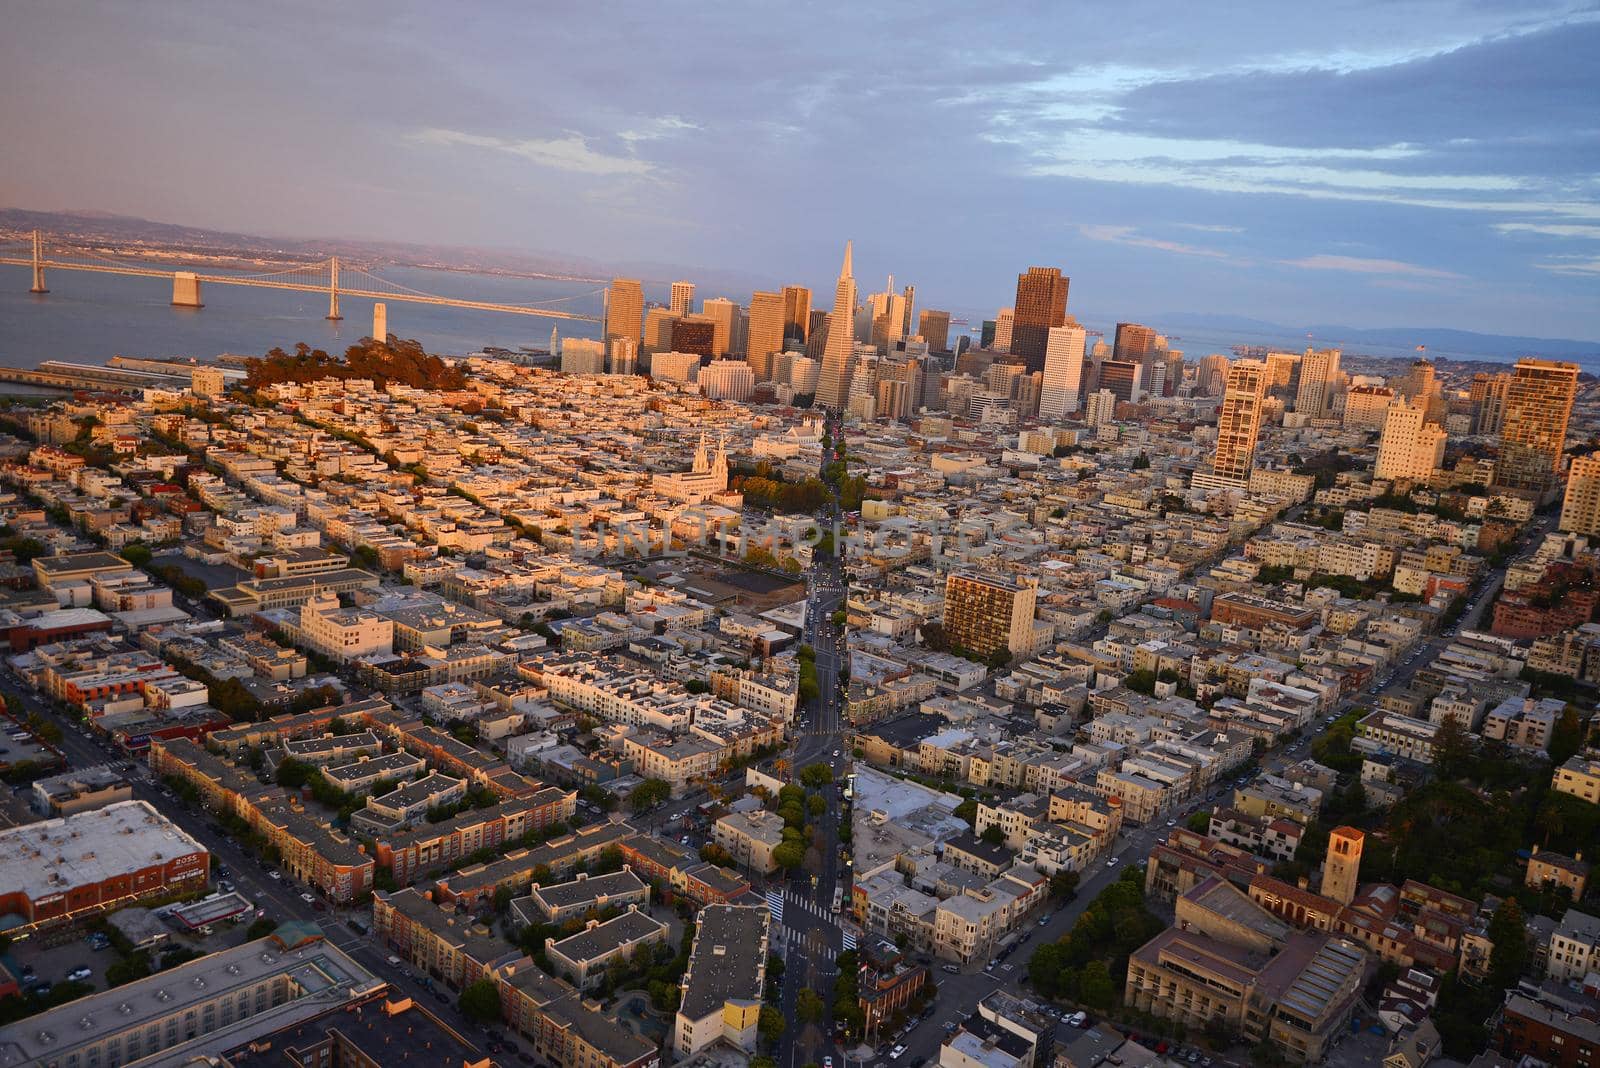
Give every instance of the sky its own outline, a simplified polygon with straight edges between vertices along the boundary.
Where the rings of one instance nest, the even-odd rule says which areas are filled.
[[[918,304],[981,313],[1011,303],[1017,273],[1032,265],[1060,266],[1072,279],[1069,312],[1159,323],[1161,314],[1210,313],[1297,324],[1445,326],[1503,334],[1600,339],[1600,3],[1325,0],[1321,3],[872,3],[481,2],[472,4],[15,1],[6,5],[0,36],[0,207],[104,211],[257,234],[492,246],[578,255],[599,261],[700,265],[765,285],[799,282],[826,294],[848,238],[863,293],[888,276],[918,286]]]

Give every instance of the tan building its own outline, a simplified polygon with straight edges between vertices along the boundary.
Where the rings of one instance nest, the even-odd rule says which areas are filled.
[[[1212,469],[1213,478],[1220,483],[1242,488],[1248,485],[1261,423],[1266,386],[1266,367],[1258,361],[1239,361],[1229,367],[1218,424],[1218,434]]]
[[[1552,789],[1568,794],[1593,804],[1600,804],[1600,757],[1591,752],[1573,756],[1556,769],[1552,778]]]
[[[947,577],[944,611],[944,630],[947,640],[954,645],[987,657],[1001,650],[1020,652],[1030,648],[1038,582],[1028,578],[1008,578],[953,572]]]
[[[1501,450],[1496,466],[1495,485],[1502,487],[1540,491],[1548,489],[1558,474],[1569,420],[1577,389],[1578,364],[1525,358],[1516,363],[1507,392],[1505,412],[1500,434]]]
[[[851,369],[854,351],[854,333],[853,324],[856,299],[856,285],[853,275],[851,244],[847,242],[832,311],[829,319],[815,401],[817,407],[840,412],[849,398]]]
[[[752,294],[748,316],[748,334],[746,358],[758,383],[771,380],[774,366],[774,354],[782,351],[785,328],[785,297],[780,293],[757,291]]]
[[[1427,421],[1427,409],[1417,402],[1390,405],[1385,414],[1374,475],[1377,479],[1416,482],[1426,481],[1443,463],[1447,435],[1442,427]]]
[[[738,864],[764,874],[774,871],[779,866],[773,859],[773,852],[783,841],[784,819],[775,812],[759,810],[749,813],[730,813],[716,821],[713,830],[713,840],[727,850]]]
[[[1316,418],[1325,414],[1331,409],[1334,397],[1334,387],[1340,376],[1341,349],[1315,350],[1308,348],[1302,356],[1300,363],[1300,373],[1294,407],[1294,411]]]
[[[1570,465],[1560,521],[1560,530],[1591,536],[1600,535],[1600,454],[1573,458]]]
[[[583,930],[563,939],[547,938],[544,945],[545,951],[556,972],[582,990],[594,984],[609,966],[629,963],[640,950],[667,940],[670,931],[667,926],[630,904],[626,911],[607,921],[589,920]]]
[[[1537,889],[1557,888],[1567,891],[1574,902],[1581,900],[1586,888],[1591,865],[1583,861],[1581,852],[1569,857],[1562,854],[1542,850],[1535,844],[1531,849],[1525,880],[1527,886]]]
[[[606,312],[606,337],[630,338],[636,343],[640,340],[643,326],[644,302],[641,283],[636,279],[612,278]]]
[[[1365,836],[1360,830],[1342,825],[1330,832],[1321,885],[1321,894],[1348,906],[1354,899],[1358,888],[1360,863]]]
[[[1378,430],[1382,428],[1387,411],[1395,399],[1395,392],[1386,386],[1356,386],[1346,391],[1343,424],[1346,429]]]
[[[770,916],[765,906],[709,905],[700,912],[688,966],[681,983],[681,997],[672,1035],[672,1045],[679,1059],[686,1059],[720,1039],[733,1046],[750,1052],[756,1049],[757,1027],[764,989]]]
[[[691,313],[694,300],[695,287],[694,283],[687,281],[676,281],[671,284],[670,291],[670,310],[673,315],[681,317],[687,316]]]

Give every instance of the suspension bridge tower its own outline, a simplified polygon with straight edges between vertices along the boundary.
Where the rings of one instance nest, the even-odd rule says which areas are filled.
[[[45,283],[42,250],[42,240],[40,230],[35,229],[32,234],[32,284],[29,291],[35,294],[42,294],[50,292]]]
[[[330,258],[330,280],[329,295],[330,299],[329,310],[326,319],[332,321],[341,321],[343,317],[340,311],[339,298],[339,259],[336,255]]]

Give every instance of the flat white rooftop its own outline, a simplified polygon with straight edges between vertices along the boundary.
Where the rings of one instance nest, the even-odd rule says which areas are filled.
[[[93,885],[111,877],[162,865],[205,850],[204,846],[155,810],[147,801],[127,800],[93,810],[19,826],[0,831],[0,893],[23,892],[33,901],[79,886]]]

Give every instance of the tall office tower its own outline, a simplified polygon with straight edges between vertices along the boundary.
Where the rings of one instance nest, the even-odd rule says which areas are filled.
[[[1011,396],[1013,408],[1019,419],[1036,419],[1038,415],[1043,376],[1042,372],[1036,371],[1023,374],[1013,380]]]
[[[687,316],[673,319],[671,331],[671,350],[679,352],[690,352],[700,354],[707,363],[713,358],[713,345],[715,334],[715,326],[711,321],[699,316]]]
[[[1381,386],[1353,386],[1346,392],[1343,426],[1350,429],[1381,429],[1384,424],[1386,414],[1396,395],[1390,388]]]
[[[1341,825],[1330,832],[1325,863],[1320,888],[1322,895],[1347,905],[1352,902],[1358,889],[1359,871],[1364,842],[1364,833],[1358,829]]]
[[[816,405],[834,411],[841,411],[847,401],[854,343],[853,334],[856,285],[852,272],[852,245],[847,242],[828,329],[816,397]]]
[[[1106,359],[1099,364],[1099,374],[1094,388],[1111,391],[1119,400],[1132,403],[1138,401],[1141,397],[1139,383],[1140,365],[1132,361],[1116,359]]]
[[[1322,417],[1331,407],[1334,393],[1333,387],[1339,373],[1341,350],[1337,349],[1314,350],[1308,347],[1301,360],[1299,382],[1295,399],[1294,410],[1314,418]]]
[[[871,318],[871,325],[868,340],[881,351],[886,352],[903,337],[906,314],[905,297],[893,291],[893,281],[891,276],[888,288],[883,292],[870,295],[868,301]]]
[[[1001,359],[991,364],[984,376],[985,387],[992,392],[1010,394],[1014,387],[1015,378],[1026,373],[1026,366],[1022,361],[1013,359]]]
[[[948,311],[926,309],[920,314],[917,332],[923,337],[932,351],[939,352],[949,351],[949,339],[950,315]]]
[[[741,307],[736,303],[725,298],[714,298],[702,301],[701,317],[708,319],[713,323],[713,355],[719,358],[733,351],[732,344]]]
[[[640,339],[643,325],[644,303],[641,282],[636,279],[612,278],[606,314],[606,336],[631,338],[636,342]]]
[[[955,342],[954,351],[957,356],[968,351],[971,347],[971,337],[965,331],[957,335]]]
[[[998,334],[998,319],[996,320],[983,320],[981,325],[979,347],[983,349],[992,349],[995,345]]]
[[[888,420],[902,420],[910,414],[909,390],[906,382],[900,378],[880,378],[877,385],[876,411],[878,418]]]
[[[608,355],[608,369],[610,374],[626,375],[637,374],[639,339],[622,336],[614,336],[607,339]]]
[[[804,348],[805,354],[820,361],[827,344],[829,318],[831,313],[818,309],[812,309],[809,318],[809,328],[807,332]]]
[[[643,351],[647,354],[670,351],[672,347],[672,330],[676,317],[669,308],[657,306],[651,308],[646,312],[644,324],[644,338]]]
[[[1397,389],[1398,394],[1409,400],[1419,397],[1425,397],[1435,392],[1437,388],[1434,365],[1430,360],[1418,359],[1413,362],[1407,374],[1401,379]]]
[[[1297,377],[1300,360],[1299,353],[1268,352],[1265,362],[1265,392],[1279,396],[1287,401],[1295,396],[1297,391]]]
[[[911,336],[913,332],[912,327],[915,310],[915,285],[906,285],[903,290],[904,306],[904,313],[901,326],[901,337]]]
[[[1039,407],[1040,418],[1060,419],[1077,411],[1084,361],[1086,334],[1081,326],[1073,324],[1053,328],[1049,331]]]
[[[951,572],[947,578],[943,619],[944,632],[953,644],[986,657],[1000,651],[1025,653],[1031,644],[1037,593],[1037,580],[1018,576],[1014,578],[965,572]]]
[[[1267,376],[1266,365],[1258,361],[1240,361],[1230,367],[1219,417],[1218,436],[1212,470],[1217,481],[1240,487],[1248,484],[1261,423]]]
[[[1014,331],[1014,312],[1012,308],[1003,308],[998,311],[992,348],[996,353],[1010,354]]]
[[[1028,372],[1043,371],[1049,329],[1064,325],[1070,280],[1062,275],[1058,268],[1030,267],[1027,272],[1018,276],[1013,312],[1013,321],[1010,352],[1026,361]]]
[[[796,286],[787,286],[783,289],[784,315],[783,336],[785,340],[793,339],[804,344],[809,337],[811,326],[811,292],[808,287]]]
[[[1427,406],[1425,398],[1393,404],[1386,410],[1374,474],[1376,479],[1421,482],[1431,476],[1443,463],[1447,434],[1439,425],[1427,421]]]
[[[1116,324],[1114,338],[1113,355],[1116,359],[1133,361],[1142,365],[1146,356],[1155,346],[1156,332],[1151,328],[1138,323],[1123,322]]]
[[[1559,526],[1561,530],[1592,537],[1600,533],[1600,454],[1573,458],[1571,462]]]
[[[746,354],[757,382],[769,381],[772,377],[773,354],[783,349],[785,304],[784,297],[780,293],[757,291],[752,294],[748,316],[749,325]]]
[[[1085,405],[1085,420],[1090,427],[1097,427],[1113,421],[1117,399],[1111,391],[1102,389],[1088,395]]]
[[[1207,396],[1219,396],[1224,390],[1229,362],[1228,358],[1219,354],[1211,354],[1201,358],[1197,371],[1197,392]]]
[[[1183,354],[1180,350],[1169,350],[1167,355],[1163,393],[1164,396],[1176,396],[1179,388],[1183,382],[1185,365]]]
[[[1558,473],[1569,420],[1577,388],[1578,364],[1524,357],[1515,365],[1507,392],[1505,410],[1500,433],[1500,454],[1496,465],[1495,484],[1501,487],[1543,492],[1551,486]]]
[[[1503,420],[1506,399],[1512,375],[1503,373],[1480,373],[1474,374],[1469,393],[1472,409],[1472,423],[1471,433],[1475,435],[1499,434]]]
[[[692,310],[695,290],[694,283],[687,281],[676,281],[671,284],[670,293],[670,309],[675,316],[688,316]]]

